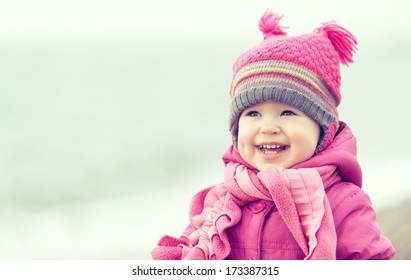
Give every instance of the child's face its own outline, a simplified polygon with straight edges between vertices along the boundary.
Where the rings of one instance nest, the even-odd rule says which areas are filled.
[[[308,159],[313,155],[320,137],[320,127],[316,122],[302,112],[291,106],[271,101],[267,101],[249,107],[243,111],[239,119],[237,142],[239,152],[243,159],[259,170],[263,171],[273,167],[278,168],[288,168],[296,164]]]

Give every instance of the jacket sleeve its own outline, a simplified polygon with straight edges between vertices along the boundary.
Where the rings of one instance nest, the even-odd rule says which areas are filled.
[[[377,221],[376,214],[369,197],[361,188],[350,183],[340,183],[339,186],[334,187],[326,194],[329,198],[334,216],[334,220],[337,234],[337,259],[367,260],[376,259],[381,260],[392,259],[395,253],[395,249],[388,238],[381,234],[380,227]]]

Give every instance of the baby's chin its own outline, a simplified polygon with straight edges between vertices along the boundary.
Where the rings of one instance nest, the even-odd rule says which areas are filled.
[[[290,167],[292,167],[285,164],[263,164],[256,167],[260,172],[262,172],[266,171],[270,169],[286,169]]]

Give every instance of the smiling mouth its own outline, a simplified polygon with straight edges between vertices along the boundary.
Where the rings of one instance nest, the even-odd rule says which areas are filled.
[[[262,153],[267,154],[276,154],[282,152],[286,150],[291,146],[287,145],[259,145],[257,146],[256,146]]]

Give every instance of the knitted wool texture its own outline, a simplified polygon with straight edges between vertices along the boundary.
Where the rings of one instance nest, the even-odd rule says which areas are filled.
[[[346,64],[353,62],[352,58],[357,42],[356,38],[347,30],[332,22],[326,23],[311,34],[306,34],[298,36],[288,36],[278,24],[282,17],[267,11],[260,20],[259,25],[260,29],[264,34],[264,40],[239,56],[233,66],[233,77],[230,91],[231,103],[229,128],[235,140],[238,133],[238,121],[242,111],[248,107],[269,100],[289,105],[298,109],[317,122],[321,129],[321,135],[315,153],[325,149],[333,139],[338,128],[338,116],[337,107],[341,102],[340,87],[340,63]]]

